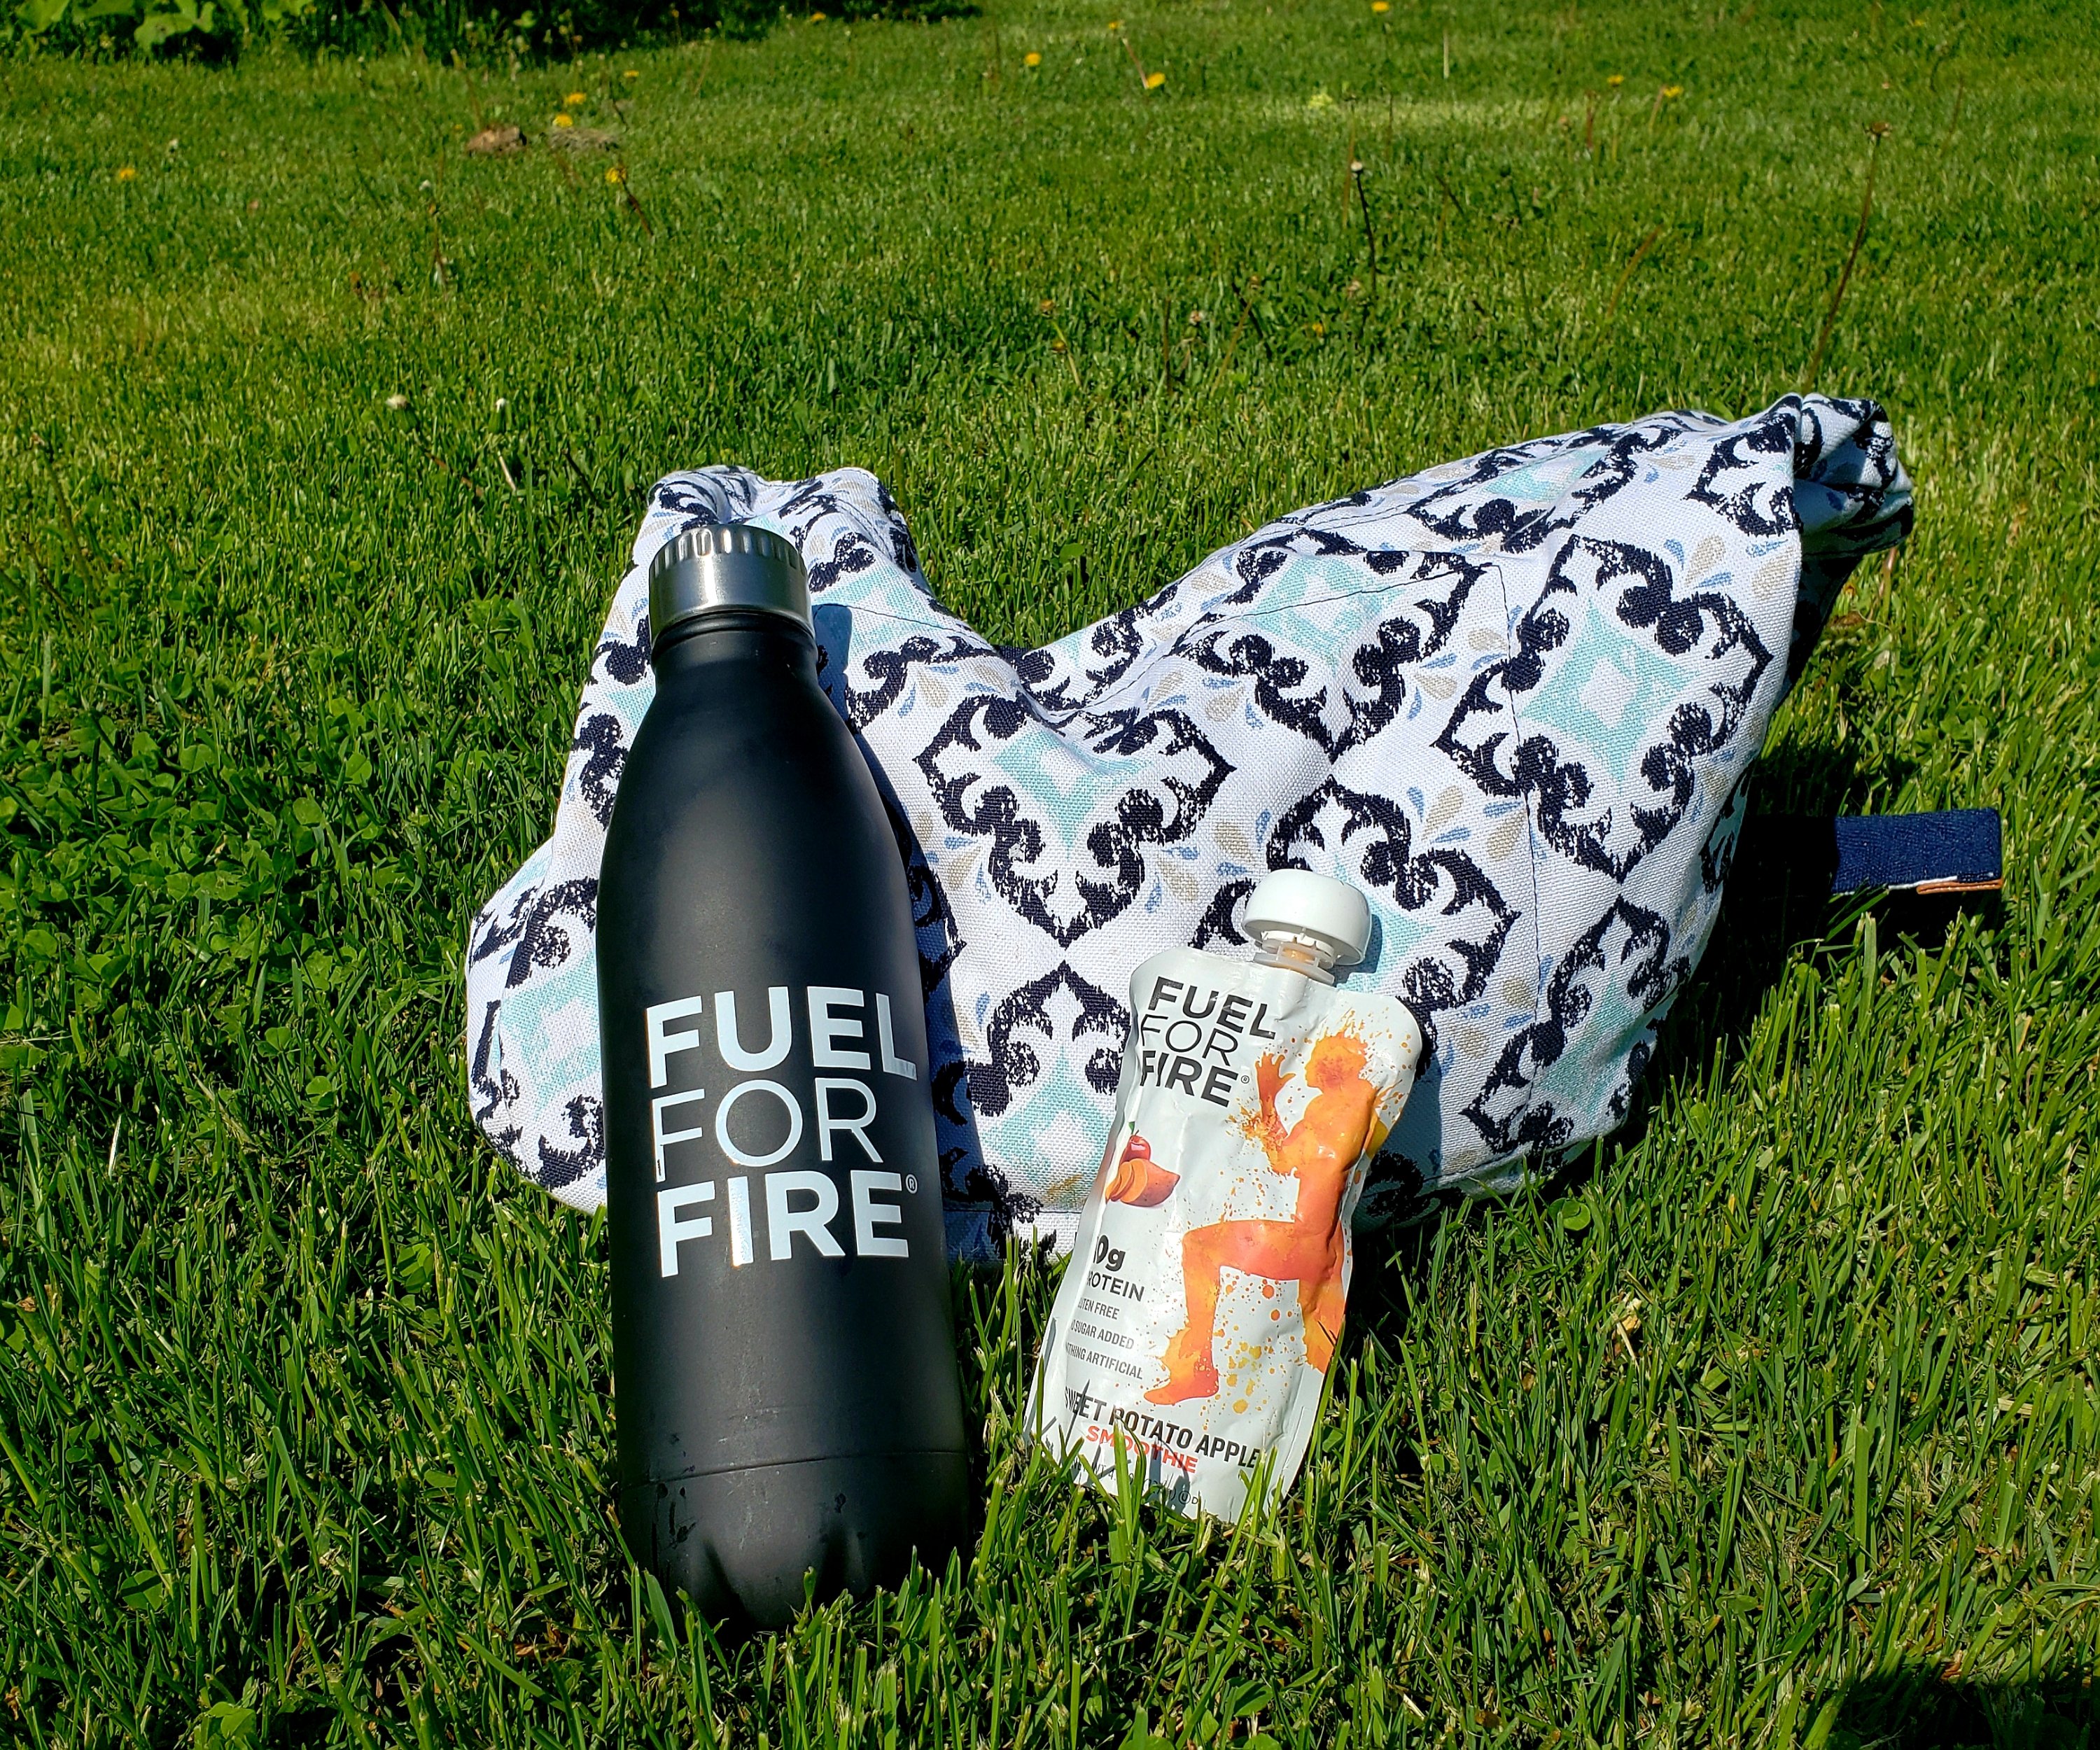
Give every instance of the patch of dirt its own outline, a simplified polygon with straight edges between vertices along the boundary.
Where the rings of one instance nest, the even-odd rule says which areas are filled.
[[[465,141],[463,149],[468,155],[485,156],[505,155],[523,150],[528,142],[523,130],[514,126],[501,126],[485,128]]]

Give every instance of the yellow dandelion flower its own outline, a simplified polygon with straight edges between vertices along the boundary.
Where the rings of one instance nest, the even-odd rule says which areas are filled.
[[[1326,332],[1325,324],[1316,321],[1311,324],[1311,333],[1316,337],[1323,337]]]
[[[826,21],[826,15],[821,11],[815,11],[810,15],[810,21],[813,24]]]
[[[557,128],[570,128],[574,126],[574,119],[567,113],[558,113],[553,117],[553,126]]]
[[[1675,85],[1668,85],[1662,87],[1661,93],[1664,98],[1672,99],[1679,97],[1683,93],[1683,86]]]
[[[605,179],[608,185],[617,186],[624,181],[624,172],[618,165],[607,169],[605,174]]]
[[[1107,26],[1108,32],[1114,33],[1122,30],[1123,27],[1123,21],[1118,19],[1110,21]]]
[[[1390,11],[1389,0],[1372,0],[1371,10],[1375,14],[1382,14]]]
[[[1023,56],[1023,64],[1029,68],[1036,68],[1041,64],[1042,56],[1039,52],[1030,51]]]
[[[119,168],[116,172],[116,179],[121,182],[130,182],[136,179],[137,174],[135,168],[129,164]]]
[[[1165,73],[1155,71],[1147,75],[1145,80],[1145,88],[1149,90],[1157,90],[1162,87],[1167,81]]]
[[[624,71],[623,76],[625,80],[638,80],[640,76],[638,70],[631,68]]]
[[[563,100],[564,107],[571,108],[582,106],[587,102],[586,94],[580,91],[571,91],[566,95]]]
[[[1624,85],[1626,75],[1616,73],[1608,77],[1607,84],[1612,86],[1616,87]]]

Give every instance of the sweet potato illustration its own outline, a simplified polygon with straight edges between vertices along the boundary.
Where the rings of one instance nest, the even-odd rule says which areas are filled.
[[[1105,1193],[1108,1199],[1139,1208],[1157,1207],[1171,1194],[1180,1176],[1154,1161],[1149,1142],[1134,1132],[1125,1146]]]

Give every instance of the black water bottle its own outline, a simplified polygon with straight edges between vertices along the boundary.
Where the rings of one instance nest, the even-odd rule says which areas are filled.
[[[597,934],[605,1109],[620,1524],[634,1558],[713,1620],[757,1627],[784,1624],[803,1604],[808,1574],[818,1598],[900,1581],[913,1554],[938,1570],[964,1535],[968,1502],[964,1426],[954,1346],[924,1008],[904,866],[869,767],[818,686],[804,566],[791,542],[753,525],[692,529],[664,547],[649,572],[655,697],[628,753],[604,849]]]

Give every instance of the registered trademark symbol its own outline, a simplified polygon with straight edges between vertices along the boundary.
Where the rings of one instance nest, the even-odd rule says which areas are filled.
[[[918,1188],[915,1175],[907,1175],[905,1179],[905,1188],[908,1193],[915,1193]]]

